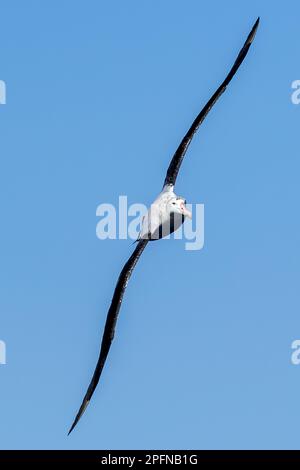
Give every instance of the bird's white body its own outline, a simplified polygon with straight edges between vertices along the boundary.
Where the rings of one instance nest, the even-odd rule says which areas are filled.
[[[165,185],[162,191],[151,205],[142,222],[142,227],[138,239],[158,240],[159,239],[167,236],[177,230],[181,226],[184,221],[185,217],[191,218],[191,213],[186,209],[184,198],[176,196],[173,189],[173,185]]]

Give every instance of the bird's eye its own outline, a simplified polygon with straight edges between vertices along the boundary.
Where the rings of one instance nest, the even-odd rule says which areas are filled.
[[[176,205],[176,203],[174,202],[172,202],[172,205]]]

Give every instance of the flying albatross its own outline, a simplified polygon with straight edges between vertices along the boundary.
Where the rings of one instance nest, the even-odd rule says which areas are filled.
[[[252,28],[231,69],[225,79],[212,96],[197,116],[178,147],[169,165],[164,182],[163,189],[148,211],[142,222],[141,231],[138,238],[136,247],[128,260],[125,264],[119,276],[108,312],[103,334],[99,357],[94,373],[79,410],[71,427],[68,434],[70,434],[80,419],[89,403],[98,383],[111,346],[115,331],[116,324],[122,301],[128,282],[135,266],[146,246],[148,242],[162,238],[175,231],[184,221],[185,217],[191,217],[191,214],[185,206],[186,202],[184,198],[176,196],[174,192],[174,187],[179,170],[185,154],[192,139],[197,130],[211,109],[222,94],[244,60],[253,41],[259,24],[259,17]]]

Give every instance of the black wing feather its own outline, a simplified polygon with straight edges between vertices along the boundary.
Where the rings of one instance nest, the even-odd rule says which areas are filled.
[[[195,119],[190,128],[182,140],[173,157],[168,168],[165,180],[163,185],[175,185],[176,179],[185,154],[190,143],[199,126],[200,126],[204,119],[216,102],[226,89],[227,86],[237,71],[246,56],[249,49],[254,39],[259,23],[259,17],[255,23],[236,59],[230,71],[223,82],[209,100]]]
[[[78,412],[68,434],[70,434],[80,419],[89,403],[98,383],[111,345],[114,335],[116,324],[122,301],[129,279],[136,264],[147,244],[149,240],[140,240],[137,245],[134,251],[124,266],[119,276],[108,313],[103,334],[99,358],[91,381],[85,396]]]

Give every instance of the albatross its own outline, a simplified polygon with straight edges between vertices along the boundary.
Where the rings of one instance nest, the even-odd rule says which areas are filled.
[[[143,220],[141,230],[137,240],[136,247],[121,271],[116,285],[107,316],[102,339],[98,361],[90,383],[81,405],[68,434],[70,434],[84,413],[90,401],[99,381],[102,372],[114,337],[116,325],[124,294],[129,280],[134,269],[148,242],[161,239],[178,229],[187,217],[190,218],[191,214],[186,207],[186,203],[185,198],[175,195],[174,188],[180,167],[191,140],[209,112],[219,98],[224,92],[245,58],[254,39],[259,23],[259,17],[252,28],[232,67],[224,80],[214,93],[194,120],[191,126],[180,143],[169,165],[164,182],[162,191],[158,196],[151,206]]]

